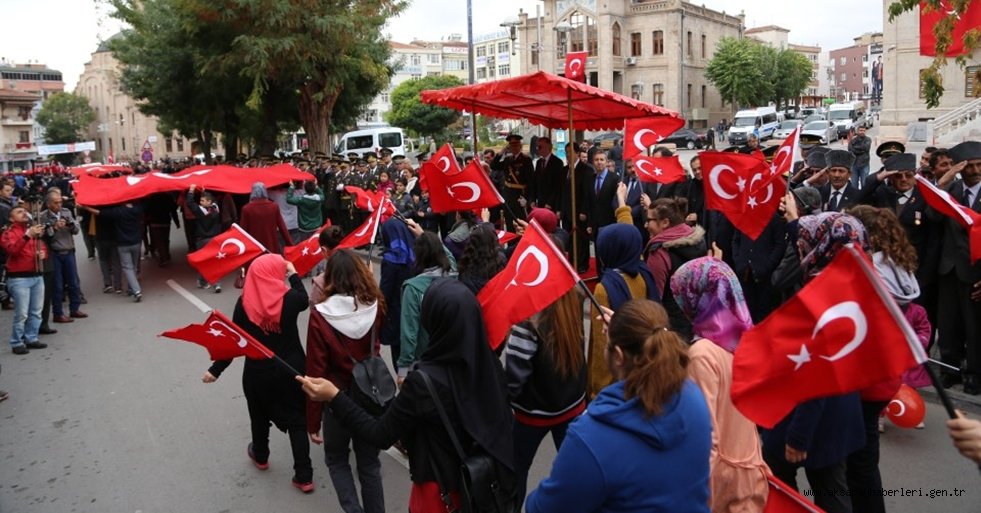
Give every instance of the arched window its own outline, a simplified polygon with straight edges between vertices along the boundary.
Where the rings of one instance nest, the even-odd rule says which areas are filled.
[[[615,56],[621,56],[621,28],[618,22],[614,22],[612,29],[612,54]]]

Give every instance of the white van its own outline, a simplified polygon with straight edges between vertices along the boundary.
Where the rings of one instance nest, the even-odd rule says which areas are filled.
[[[411,142],[407,141],[401,128],[388,126],[347,132],[343,135],[335,147],[334,154],[344,156],[350,153],[358,153],[359,157],[369,153],[373,154],[384,148],[391,149],[394,155],[403,155],[408,156],[407,151],[411,151]]]
[[[736,115],[730,128],[728,134],[729,143],[734,145],[739,144],[744,144],[748,139],[749,134],[756,132],[760,141],[772,137],[774,132],[779,126],[779,121],[775,107],[769,106],[739,111]]]
[[[832,122],[836,127],[838,132],[839,138],[844,138],[853,129],[857,130],[858,128],[867,126],[864,102],[855,102],[839,103],[833,104],[829,107],[828,120]]]

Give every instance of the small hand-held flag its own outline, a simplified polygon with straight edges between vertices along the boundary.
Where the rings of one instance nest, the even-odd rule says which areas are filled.
[[[916,175],[919,190],[929,206],[938,212],[953,219],[968,231],[971,262],[981,260],[981,215],[956,201],[945,191],[938,188],[921,176]]]
[[[237,224],[232,224],[231,228],[215,237],[202,248],[187,255],[188,262],[193,267],[209,282],[214,283],[231,272],[243,266],[253,259],[266,252],[266,248]]]
[[[355,248],[373,243],[382,220],[383,213],[394,210],[389,207],[390,201],[385,197],[381,202],[382,204],[366,219],[364,223],[347,235],[338,245],[336,249]]]
[[[802,156],[799,144],[800,126],[791,133],[791,134],[780,146],[773,158],[770,168],[772,174],[781,176],[791,174],[795,163],[802,160]]]
[[[623,160],[627,160],[637,155],[647,156],[649,148],[685,126],[685,120],[679,117],[658,116],[652,117],[626,120],[624,128]]]
[[[825,513],[823,510],[791,488],[774,476],[768,474],[767,479],[769,486],[769,491],[763,513]]]
[[[531,221],[506,267],[488,282],[478,295],[484,318],[489,342],[494,350],[503,342],[512,325],[523,320],[540,311],[561,297],[579,281],[578,275],[536,221]]]
[[[707,208],[720,211],[738,229],[753,240],[757,239],[772,219],[786,190],[786,185],[781,175],[774,172],[766,161],[756,156],[729,152],[704,151],[699,154],[703,172],[703,184]]]
[[[329,219],[324,225],[317,230],[307,239],[293,246],[285,247],[284,254],[285,259],[291,262],[299,275],[303,276],[316,266],[323,259],[323,251],[319,241],[319,235],[325,229],[331,226],[331,222]]]
[[[434,165],[422,170],[427,176],[427,182],[430,194],[430,202],[433,212],[439,213],[495,207],[503,203],[503,199],[476,159],[460,172],[454,173],[441,173]]]
[[[588,58],[588,52],[583,51],[581,52],[570,52],[566,54],[565,71],[565,78],[581,82],[585,82],[586,80],[585,69]]]
[[[429,191],[429,176],[438,173],[442,175],[455,175],[462,171],[457,160],[452,146],[447,142],[438,150],[425,162],[420,166],[419,175],[419,186],[424,191]]]
[[[679,160],[679,156],[675,155],[670,157],[652,157],[640,156],[633,158],[634,167],[638,178],[641,182],[667,184],[681,181],[686,178],[686,173]]]
[[[836,255],[830,264],[793,297],[758,325],[744,333],[734,355],[731,397],[734,405],[749,419],[763,427],[772,428],[800,403],[810,399],[848,393],[900,376],[907,370],[928,360],[915,334],[864,253],[850,243]]]

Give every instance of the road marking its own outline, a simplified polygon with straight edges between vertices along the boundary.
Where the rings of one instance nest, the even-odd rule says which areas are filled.
[[[202,301],[172,279],[168,279],[166,282],[174,291],[183,297],[203,313],[209,312],[214,309]]]

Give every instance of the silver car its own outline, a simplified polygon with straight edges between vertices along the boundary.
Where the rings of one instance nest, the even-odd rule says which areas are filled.
[[[801,125],[800,121],[796,120],[790,120],[786,121],[783,121],[775,131],[774,130],[773,137],[776,139],[785,139],[790,136],[791,133]]]
[[[827,144],[833,141],[838,141],[838,136],[837,129],[834,124],[828,121],[823,120],[819,121],[813,121],[804,125],[801,135],[806,134],[819,137],[821,144]]]

